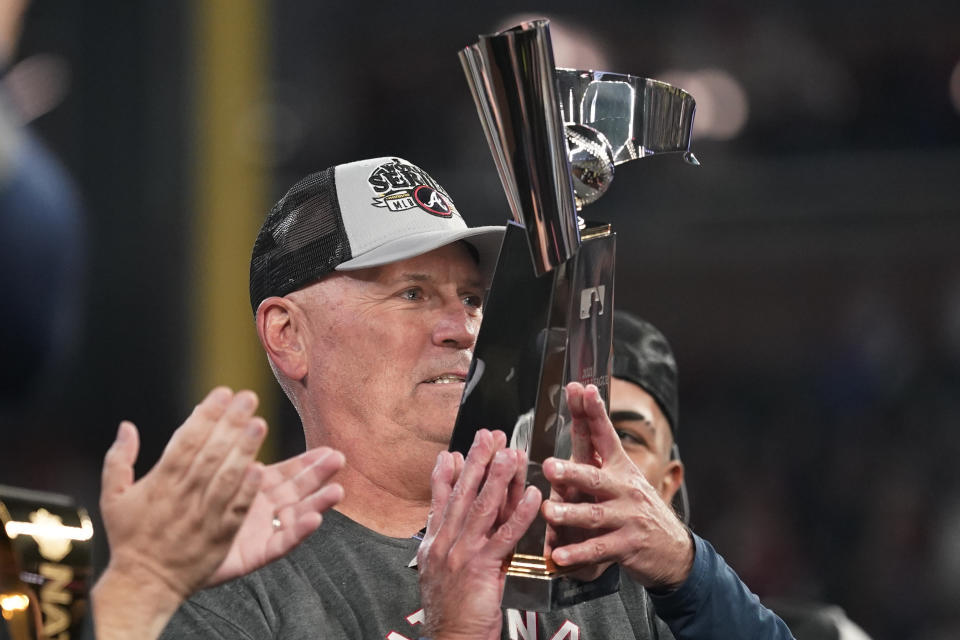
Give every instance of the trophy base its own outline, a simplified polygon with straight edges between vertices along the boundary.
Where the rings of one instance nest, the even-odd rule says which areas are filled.
[[[515,553],[508,566],[502,603],[504,608],[528,611],[546,612],[563,608],[579,603],[615,593],[619,590],[619,565],[611,565],[598,579],[588,582],[583,582],[566,575],[551,562],[543,557]]]

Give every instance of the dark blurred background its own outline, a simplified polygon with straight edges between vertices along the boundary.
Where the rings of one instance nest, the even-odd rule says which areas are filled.
[[[622,165],[609,194],[591,208],[590,217],[611,219],[619,235],[617,304],[649,318],[671,338],[681,368],[681,449],[687,464],[695,530],[713,542],[758,595],[833,601],[876,638],[960,638],[960,229],[960,3],[949,1],[851,3],[779,1],[756,3],[553,2],[548,9],[509,2],[337,2],[225,0],[112,2],[35,0],[28,10],[20,42],[5,79],[12,103],[73,176],[82,204],[75,301],[48,312],[68,319],[59,348],[41,363],[2,361],[7,373],[43,369],[0,406],[0,483],[70,493],[95,512],[101,459],[121,418],[133,419],[142,431],[141,474],[154,463],[170,434],[209,387],[218,383],[256,388],[274,430],[267,459],[303,449],[302,435],[257,347],[246,290],[249,249],[265,210],[300,175],[341,162],[393,153],[421,165],[446,186],[471,224],[500,224],[510,215],[455,52],[485,34],[535,14],[552,18],[557,64],[655,77],[686,87],[698,100],[694,149],[703,165],[695,169],[668,155]],[[2,314],[17,314],[23,299],[5,298]],[[97,565],[107,559],[101,535]]]

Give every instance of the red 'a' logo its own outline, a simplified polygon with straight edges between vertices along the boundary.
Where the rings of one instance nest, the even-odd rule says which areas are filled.
[[[415,188],[413,194],[414,199],[418,206],[425,211],[431,214],[439,217],[448,218],[452,217],[452,209],[449,202],[442,193],[430,186],[424,185],[420,185]]]

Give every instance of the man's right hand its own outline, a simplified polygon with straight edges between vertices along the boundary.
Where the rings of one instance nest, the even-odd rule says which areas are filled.
[[[582,499],[574,503],[550,499],[543,504],[543,514],[548,524],[557,529],[579,529],[584,533],[581,540],[560,540],[564,546],[552,548],[551,557],[559,566],[604,568],[612,562],[618,563],[633,578],[648,588],[675,589],[685,581],[692,567],[695,552],[691,534],[625,453],[596,386],[571,382],[567,387],[567,404],[576,430],[589,434],[594,460],[587,463],[549,458],[543,464],[544,473],[559,496],[569,495],[571,487]]]
[[[502,624],[501,602],[505,581],[504,561],[509,557],[520,538],[536,517],[541,501],[540,492],[532,486],[523,491],[526,458],[522,452],[505,448],[506,438],[503,433],[480,430],[465,460],[457,453],[441,452],[431,477],[432,501],[426,533],[418,554],[421,598],[425,616],[425,634],[435,640],[499,638]]]
[[[338,484],[321,488],[344,461],[339,452],[317,450],[265,469],[253,459],[268,429],[263,419],[254,415],[258,400],[253,392],[217,388],[204,399],[172,437],[156,466],[135,483],[133,466],[140,446],[135,425],[124,421],[104,461],[101,510],[111,551],[110,563],[92,592],[96,633],[100,639],[156,637],[183,599],[204,586],[251,571],[290,550],[320,524],[320,513],[343,497]],[[278,530],[272,525],[274,516],[282,523]]]

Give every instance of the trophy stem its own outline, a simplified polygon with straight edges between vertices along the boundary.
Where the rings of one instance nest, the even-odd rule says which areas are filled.
[[[579,459],[571,444],[569,411],[566,404],[564,387],[568,381],[596,384],[606,402],[608,395],[612,324],[613,282],[616,237],[607,224],[588,224],[583,233],[588,237],[574,257],[539,278],[534,275],[523,228],[511,223],[505,236],[477,344],[471,371],[451,442],[451,450],[467,452],[477,429],[497,425],[505,431],[511,446],[528,452],[526,484],[536,486],[545,498],[551,495],[551,486],[543,472],[543,462],[551,457]],[[539,514],[519,541],[510,562],[505,567],[507,577],[503,600],[504,607],[545,611],[617,590],[618,573],[605,583],[579,583],[549,559],[548,526]]]

